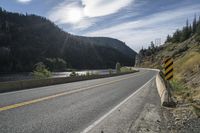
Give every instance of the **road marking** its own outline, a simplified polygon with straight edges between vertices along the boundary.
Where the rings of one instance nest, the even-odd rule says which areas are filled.
[[[107,113],[100,118],[91,125],[82,131],[81,133],[87,133],[93,129],[94,127],[100,123],[107,117],[112,113],[117,110],[120,106],[127,102],[129,99],[135,95],[140,91],[149,83],[156,77],[154,75],[150,80],[136,91],[124,100],[121,102]]]
[[[103,83],[102,84],[98,84],[93,86],[83,88],[74,90],[73,91],[69,91],[56,94],[49,96],[44,97],[32,100],[19,103],[15,104],[2,107],[0,107],[0,112],[16,108],[32,104],[40,102],[51,99],[58,97],[65,96],[63,95],[68,95],[79,92],[91,89],[93,88],[102,86],[114,83],[120,81],[132,78],[136,76],[139,76],[144,74],[148,72],[145,72],[140,74],[127,77],[112,81]]]

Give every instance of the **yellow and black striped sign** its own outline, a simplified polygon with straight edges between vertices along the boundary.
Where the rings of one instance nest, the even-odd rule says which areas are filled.
[[[165,59],[164,62],[165,75],[165,79],[168,80],[174,79],[173,78],[173,59],[169,57]]]

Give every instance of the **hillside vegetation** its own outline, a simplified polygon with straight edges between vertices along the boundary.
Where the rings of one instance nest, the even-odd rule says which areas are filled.
[[[173,133],[184,132],[199,132],[200,104],[200,17],[198,21],[194,18],[193,24],[189,25],[188,20],[185,26],[180,30],[178,30],[171,36],[168,35],[167,39],[164,45],[158,46],[156,47],[152,41],[151,46],[147,49],[142,49],[138,54],[139,61],[136,66],[145,67],[157,68],[163,71],[163,62],[165,57],[168,56],[172,57],[174,61],[174,77],[172,81],[170,81],[172,91],[172,95],[176,104],[176,108],[165,108],[162,115],[166,116],[166,121],[168,124],[168,128],[169,132],[175,132]]]
[[[181,102],[187,102],[191,103],[192,102],[200,104],[199,99],[200,101],[200,18],[198,21],[195,16],[195,18],[192,24],[190,26],[187,20],[186,25],[180,30],[178,30],[171,36],[168,35],[167,39],[164,45],[157,47],[156,48],[152,42],[152,45],[147,49],[143,49],[140,51],[139,56],[140,61],[138,65],[138,66],[147,67],[158,68],[162,70],[163,70],[162,63],[164,59],[164,57],[169,56],[173,58],[174,62],[174,80],[171,82],[174,87],[174,95],[180,103]]]
[[[116,39],[101,37],[84,37],[73,35],[63,31],[56,25],[45,18],[40,16],[24,14],[14,13],[8,12],[0,8],[0,73],[21,72],[26,72],[33,71],[35,66],[38,62],[42,62],[52,71],[62,71],[68,68],[79,69],[92,69],[111,68],[115,67],[116,62],[120,62],[122,65],[133,66],[136,52],[129,48],[125,43],[120,41]]]

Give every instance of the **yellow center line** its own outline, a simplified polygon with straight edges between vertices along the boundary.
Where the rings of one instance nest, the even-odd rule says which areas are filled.
[[[64,92],[56,94],[49,96],[44,97],[32,100],[19,103],[17,103],[15,104],[2,107],[0,107],[0,112],[16,108],[32,104],[40,102],[51,99],[58,97],[59,97],[72,94],[75,93],[87,90],[97,87],[98,87],[110,84],[120,81],[132,78],[132,77],[139,76],[148,72],[145,72],[137,75],[136,75],[120,79],[108,82],[107,82],[100,84],[92,86],[79,89],[78,89],[71,91]]]

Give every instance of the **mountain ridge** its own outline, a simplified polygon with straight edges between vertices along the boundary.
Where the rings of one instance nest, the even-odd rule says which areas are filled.
[[[36,15],[21,14],[17,13],[8,12],[0,8],[0,65],[0,72],[16,72],[31,71],[34,69],[34,65],[38,62],[45,62],[48,58],[52,59],[57,58],[63,59],[68,65],[67,67],[78,69],[97,69],[114,68],[116,63],[119,62],[123,65],[134,66],[134,58],[137,53],[130,48],[123,42],[116,39],[105,37],[92,37],[76,36],[62,30],[56,25],[47,19]]]

